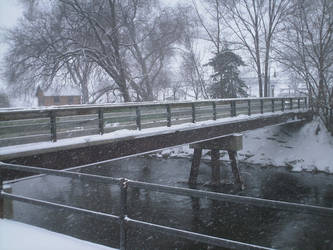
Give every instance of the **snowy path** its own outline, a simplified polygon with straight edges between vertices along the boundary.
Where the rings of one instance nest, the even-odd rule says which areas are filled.
[[[68,249],[73,250],[112,250],[115,248],[111,248],[86,241],[81,240],[33,226],[9,220],[0,220],[0,250],[62,250]]]

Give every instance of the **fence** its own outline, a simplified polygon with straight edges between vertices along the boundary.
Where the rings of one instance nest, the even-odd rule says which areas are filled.
[[[222,99],[187,102],[140,103],[135,103],[95,105],[67,106],[63,106],[40,109],[16,109],[0,110],[0,145],[5,146],[50,140],[55,142],[59,139],[68,138],[86,135],[102,134],[122,129],[139,129],[164,126],[169,127],[173,125],[208,120],[216,120],[220,118],[231,117],[241,114],[245,115],[260,114],[270,112],[306,109],[308,105],[306,97],[293,97],[289,98],[250,98]]]
[[[276,209],[282,209],[294,212],[302,212],[316,215],[333,217],[333,208],[321,207],[309,205],[279,201],[271,200],[242,196],[198,190],[161,185],[130,180],[122,178],[115,178],[75,172],[46,169],[35,167],[11,164],[0,162],[0,170],[7,169],[27,172],[39,174],[45,174],[79,179],[87,181],[94,181],[102,183],[119,185],[121,191],[120,198],[120,204],[121,210],[119,215],[108,214],[51,202],[25,197],[19,195],[6,193],[3,189],[2,177],[0,174],[0,206],[4,198],[29,203],[35,205],[45,206],[53,208],[59,208],[82,214],[98,217],[108,218],[111,220],[120,224],[120,249],[126,249],[127,234],[126,233],[128,227],[140,228],[151,231],[157,232],[212,245],[222,247],[236,249],[271,249],[266,247],[246,243],[197,233],[165,226],[145,222],[129,218],[127,215],[127,192],[128,188],[135,188],[178,195],[189,196],[193,197],[238,203],[271,208]],[[1,205],[0,207],[0,218],[3,213]]]

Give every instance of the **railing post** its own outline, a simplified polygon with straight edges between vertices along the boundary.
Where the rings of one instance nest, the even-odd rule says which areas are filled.
[[[192,103],[192,123],[195,123],[196,121],[196,116],[195,107],[195,103]]]
[[[282,97],[281,104],[281,111],[284,112],[285,106],[285,101]]]
[[[300,109],[300,98],[298,98],[297,101],[298,105],[298,109]]]
[[[127,229],[126,226],[127,206],[127,187],[128,187],[127,183],[127,179],[122,178],[120,182],[120,250],[125,250],[126,248],[126,233]]]
[[[248,100],[248,115],[251,116],[251,100]]]
[[[232,117],[236,116],[236,105],[235,101],[231,101],[230,104],[231,109],[230,113],[231,111],[231,115]]]
[[[136,108],[136,125],[138,130],[141,130],[141,113],[140,108],[138,105]]]
[[[235,100],[233,104],[234,110],[233,109],[234,112],[234,116],[237,116],[236,103],[236,102]]]
[[[98,109],[98,113],[99,125],[99,132],[102,136],[104,133],[104,111],[102,107]]]
[[[293,99],[291,98],[289,99],[290,103],[290,110],[294,109],[293,108]]]
[[[272,112],[274,113],[275,112],[275,108],[274,103],[275,103],[274,99],[271,100],[272,104]]]
[[[213,112],[213,120],[216,120],[217,118],[216,103],[217,102],[212,102]]]
[[[54,142],[58,141],[57,140],[57,135],[56,120],[56,115],[55,111],[50,111],[50,115],[49,113],[50,118],[51,134],[51,140]]]
[[[167,126],[170,127],[171,127],[171,109],[170,104],[168,104],[166,105],[167,115]]]
[[[260,101],[260,109],[262,115],[264,112],[264,102],[262,98]]]

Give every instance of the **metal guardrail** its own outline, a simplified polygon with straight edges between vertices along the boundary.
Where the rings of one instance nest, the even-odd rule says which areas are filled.
[[[35,109],[10,109],[0,110],[0,143],[2,146],[33,142],[50,140],[55,142],[59,139],[85,135],[102,134],[121,129],[139,129],[164,126],[169,126],[190,122],[194,123],[199,121],[208,120],[216,120],[220,118],[233,117],[241,114],[248,115],[291,110],[308,109],[307,97],[267,98],[247,98],[219,99],[198,101],[178,102],[162,102],[113,104],[97,105],[65,106]]]
[[[19,171],[60,176],[73,178],[77,178],[82,180],[100,182],[107,184],[114,184],[119,185],[121,191],[120,202],[121,211],[119,216],[70,206],[26,197],[14,194],[10,194],[3,191],[3,186],[2,177],[0,173],[0,219],[3,214],[2,208],[3,198],[26,202],[35,205],[45,206],[55,208],[60,208],[77,213],[107,218],[120,224],[120,249],[126,249],[126,233],[127,227],[134,227],[167,234],[186,239],[193,240],[212,245],[229,248],[240,249],[271,249],[266,247],[246,243],[197,233],[160,225],[154,224],[132,219],[127,216],[127,192],[128,188],[136,188],[165,193],[209,199],[265,207],[276,209],[281,209],[296,212],[302,212],[316,215],[333,217],[333,208],[323,207],[265,199],[219,193],[207,191],[161,185],[130,180],[122,178],[116,178],[66,171],[53,170],[0,162],[0,170],[7,169]]]

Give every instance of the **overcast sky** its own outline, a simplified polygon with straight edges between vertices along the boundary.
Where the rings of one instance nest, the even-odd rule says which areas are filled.
[[[16,23],[18,19],[22,14],[22,7],[18,0],[0,0],[0,58],[1,62],[3,60],[3,56],[6,49],[6,47],[3,42],[2,44],[3,38],[3,30],[15,26]],[[4,87],[4,82],[0,77],[0,88]]]

